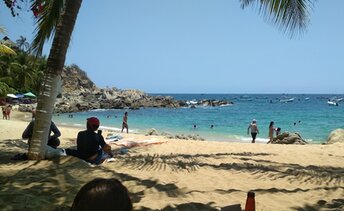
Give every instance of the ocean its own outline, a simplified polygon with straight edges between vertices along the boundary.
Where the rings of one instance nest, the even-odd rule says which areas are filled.
[[[142,108],[138,110],[119,109],[97,110],[85,112],[73,113],[73,118],[70,118],[68,113],[64,114],[54,115],[53,119],[57,124],[85,127],[87,117],[95,116],[99,118],[103,129],[110,129],[120,132],[123,114],[127,110],[129,114],[128,121],[130,132],[139,133],[147,133],[149,129],[154,128],[160,132],[164,132],[172,134],[198,135],[208,140],[226,141],[235,142],[251,142],[251,137],[247,133],[247,128],[252,119],[256,119],[258,126],[260,132],[257,137],[257,142],[267,142],[268,138],[268,128],[270,121],[275,121],[275,127],[280,127],[282,131],[297,132],[301,135],[303,139],[316,144],[324,143],[332,130],[339,128],[344,128],[344,101],[338,103],[340,106],[328,106],[327,100],[335,97],[343,99],[343,95],[329,95],[324,94],[320,95],[310,94],[285,95],[273,94],[162,94],[152,94],[150,95],[171,96],[178,100],[192,100],[211,99],[220,100],[224,99],[232,101],[233,105],[217,107],[212,107],[196,106],[196,108]],[[295,99],[291,102],[284,102],[291,98]],[[214,125],[213,129],[210,125]]]

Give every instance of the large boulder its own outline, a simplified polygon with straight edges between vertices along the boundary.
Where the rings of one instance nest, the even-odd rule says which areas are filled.
[[[305,140],[303,140],[300,134],[296,133],[285,132],[279,135],[273,140],[272,144],[297,144],[301,145],[308,144]]]
[[[338,128],[340,129],[333,130],[329,135],[327,139],[327,144],[340,143],[344,143],[344,129]]]
[[[148,136],[153,135],[158,135],[158,131],[154,128],[151,128],[146,135]]]
[[[30,112],[37,106],[33,105],[21,104],[18,106],[18,111],[23,112]],[[13,107],[11,108],[15,110],[15,107]]]

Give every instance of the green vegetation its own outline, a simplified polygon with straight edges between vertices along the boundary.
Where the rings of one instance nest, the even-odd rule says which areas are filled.
[[[47,62],[46,58],[38,58],[35,56],[31,55],[26,51],[29,45],[26,41],[26,38],[22,37],[16,41],[17,45],[15,46],[9,46],[14,50],[16,54],[0,54],[0,97],[5,96],[10,93],[14,94],[19,93],[23,93],[31,91],[36,94],[39,90],[42,80],[43,76],[43,72],[46,68],[46,64]]]

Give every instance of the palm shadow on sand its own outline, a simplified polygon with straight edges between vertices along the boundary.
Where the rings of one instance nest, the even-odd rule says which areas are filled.
[[[188,195],[197,192],[207,194],[206,190],[185,190],[172,183],[162,183],[155,179],[149,178],[140,178],[124,173],[120,173],[102,166],[92,167],[83,161],[70,156],[58,158],[53,160],[35,161],[13,161],[9,159],[17,153],[27,152],[27,144],[20,139],[11,139],[0,142],[0,168],[4,171],[0,171],[0,200],[7,203],[0,203],[0,209],[36,210],[49,205],[63,209],[70,206],[76,194],[82,185],[89,181],[96,175],[104,177],[115,177],[124,183],[129,189],[134,204],[138,207],[140,202],[145,196],[143,189],[152,189],[171,198],[179,197],[184,198]],[[143,171],[175,171],[194,172],[201,168],[212,168],[216,170],[224,170],[236,173],[245,172],[257,177],[269,177],[274,180],[281,178],[288,177],[291,181],[295,180],[306,183],[324,181],[341,184],[343,180],[344,172],[343,168],[338,168],[323,166],[303,166],[296,164],[288,164],[262,159],[266,156],[271,156],[271,154],[261,153],[217,153],[215,154],[199,154],[191,155],[185,154],[155,155],[147,155],[119,156],[115,165],[125,165]],[[292,193],[322,190],[329,192],[344,189],[341,185],[333,185],[329,188],[326,184],[315,188],[304,188],[286,189],[270,188],[253,190],[258,194],[275,193]],[[201,203],[195,202],[169,205],[161,209],[166,210],[176,209],[181,210],[205,210],[220,209],[212,205],[214,202]],[[343,199],[336,199],[335,201],[325,204],[329,210],[339,210],[343,205]],[[211,191],[229,195],[235,192],[245,192],[239,189],[216,189]],[[232,162],[215,164],[206,161],[209,159],[220,159],[229,157]],[[311,205],[307,204],[303,207],[295,207],[295,210],[314,210],[321,205]],[[15,165],[17,170],[11,170],[11,165]],[[131,191],[131,187],[138,187],[142,189],[132,188],[136,191]],[[151,208],[141,207],[147,209]]]

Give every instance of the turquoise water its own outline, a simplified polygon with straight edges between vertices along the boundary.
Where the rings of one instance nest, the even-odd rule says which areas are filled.
[[[137,110],[116,109],[108,110],[97,110],[86,112],[74,113],[72,118],[68,118],[68,114],[55,115],[52,119],[59,124],[63,124],[80,126],[84,126],[87,117],[96,116],[100,119],[102,127],[119,130],[121,126],[122,118],[124,112],[128,110],[129,114],[128,120],[130,131],[141,133],[146,133],[150,128],[154,128],[161,132],[168,132],[174,134],[197,134],[209,140],[232,141],[236,141],[249,142],[251,139],[247,132],[248,125],[254,117],[257,120],[260,133],[256,142],[267,142],[268,128],[270,121],[275,121],[275,127],[281,127],[282,131],[299,132],[303,138],[314,143],[323,143],[331,131],[337,128],[344,128],[344,101],[340,102],[338,106],[329,106],[326,100],[336,95],[288,95],[295,98],[294,102],[284,103],[278,101],[283,95],[253,95],[225,94],[159,94],[172,96],[176,99],[188,100],[213,99],[225,99],[233,101],[235,105],[220,107],[198,107],[194,109],[188,108],[169,109],[165,108],[144,108]],[[194,123],[198,128],[193,129]],[[210,125],[215,125],[211,130]]]

